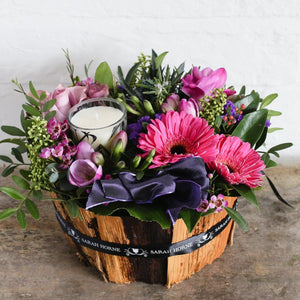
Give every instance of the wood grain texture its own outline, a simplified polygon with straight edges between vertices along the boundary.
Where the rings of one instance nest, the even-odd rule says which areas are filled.
[[[232,241],[233,227],[233,221],[230,221],[226,228],[217,236],[211,241],[199,249],[191,253],[167,258],[156,258],[156,259],[140,257],[136,258],[123,257],[99,252],[75,243],[71,238],[66,235],[68,240],[75,248],[78,254],[86,261],[95,267],[100,273],[105,281],[109,281],[117,283],[129,283],[135,281],[141,281],[149,283],[157,283],[164,284],[168,287],[185,279],[201,269],[206,265],[211,263],[223,253],[229,240]],[[64,219],[82,233],[91,237],[99,238],[104,241],[122,244],[129,244],[135,246],[144,246],[156,244],[168,244],[178,242],[207,230],[224,218],[226,215],[226,211],[216,214],[212,214],[206,217],[200,219],[192,233],[188,233],[187,229],[184,223],[181,219],[177,220],[174,226],[166,230],[161,229],[160,225],[155,222],[142,222],[132,217],[100,216],[80,208],[81,220],[78,218],[71,218],[63,202],[59,201],[52,201]],[[232,207],[236,197],[227,197],[230,207]]]

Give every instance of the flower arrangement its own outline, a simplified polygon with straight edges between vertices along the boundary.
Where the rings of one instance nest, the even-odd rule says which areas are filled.
[[[10,187],[0,187],[1,191],[18,201],[17,206],[0,212],[0,220],[15,214],[22,228],[26,227],[25,207],[32,217],[39,220],[39,213],[35,201],[43,200],[43,191],[55,193],[60,200],[64,201],[72,217],[79,216],[79,207],[85,208],[102,215],[125,213],[144,221],[157,221],[163,229],[170,227],[179,218],[183,219],[190,232],[201,217],[224,210],[246,231],[248,225],[239,212],[229,207],[225,196],[242,196],[258,207],[255,191],[261,187],[265,169],[276,165],[270,155],[278,156],[278,151],[290,147],[291,143],[280,144],[266,151],[258,150],[264,143],[268,134],[280,128],[270,128],[270,118],[281,114],[266,108],[278,95],[272,94],[262,99],[256,91],[247,94],[244,86],[238,93],[234,88],[226,86],[227,74],[224,68],[215,69],[194,67],[185,74],[184,64],[173,68],[162,64],[167,52],[158,55],[154,50],[151,56],[141,55],[125,76],[121,67],[118,67],[118,78],[114,77],[108,64],[104,62],[98,66],[92,79],[88,74],[90,64],[85,67],[86,79],[82,80],[75,75],[68,51],[64,51],[72,85],[65,87],[61,84],[52,92],[37,90],[30,81],[28,94],[18,80],[13,80],[17,87],[17,91],[23,93],[27,101],[21,108],[21,129],[14,126],[2,126],[3,132],[16,137],[4,139],[0,143],[11,143],[16,146],[10,150],[14,158],[2,155],[0,159],[8,164],[1,176],[8,176],[18,170],[20,174],[11,177],[21,190]],[[113,103],[112,109],[116,110],[117,103],[128,111],[116,119],[123,124],[111,131],[109,139],[99,142],[97,135],[85,130],[81,136],[75,135],[73,120],[70,116],[71,111],[94,101],[109,101]],[[84,120],[90,119],[89,114]]]

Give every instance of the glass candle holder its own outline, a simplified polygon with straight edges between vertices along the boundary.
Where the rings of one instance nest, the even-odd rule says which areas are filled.
[[[85,100],[72,107],[68,113],[67,119],[74,138],[78,142],[85,141],[91,145],[96,150],[100,145],[107,147],[111,139],[119,132],[126,129],[127,122],[125,106],[117,100],[110,98],[95,98],[93,99]]]

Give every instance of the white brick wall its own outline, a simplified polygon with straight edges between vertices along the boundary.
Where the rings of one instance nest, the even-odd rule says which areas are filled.
[[[300,0],[229,0],[225,1],[219,0],[154,0],[150,1],[130,0],[123,1],[79,0],[58,1],[50,0],[43,1],[33,0],[1,0],[0,21],[0,108],[0,124],[18,124],[19,110],[23,100],[22,96],[12,91],[14,87],[9,81],[15,77],[26,86],[31,79],[40,89],[53,90],[59,82],[68,83],[68,75],[65,69],[65,61],[61,48],[68,48],[78,74],[84,76],[83,65],[93,59],[94,63],[91,72],[103,60],[107,60],[115,72],[118,64],[126,69],[133,63],[140,52],[150,53],[152,48],[158,52],[169,51],[166,61],[175,66],[185,60],[187,70],[192,64],[215,68],[226,67],[228,74],[228,85],[234,85],[238,90],[245,83],[248,87],[248,91],[255,89],[261,92],[262,97],[274,92],[279,93],[279,98],[272,108],[283,112],[283,116],[272,119],[272,126],[286,128],[268,139],[268,146],[292,140],[294,147],[281,153],[281,162],[287,164],[300,160],[300,139],[298,119],[300,109],[298,91],[300,87]],[[1,144],[0,153],[7,153],[7,145]],[[0,139],[6,136],[1,132]]]

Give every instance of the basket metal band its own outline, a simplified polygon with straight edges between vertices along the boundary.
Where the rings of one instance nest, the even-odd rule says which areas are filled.
[[[193,236],[187,239],[173,244],[142,246],[142,247],[123,244],[114,243],[103,241],[98,238],[91,237],[81,233],[65,220],[56,209],[56,216],[64,232],[76,243],[94,250],[112,255],[132,257],[158,258],[162,258],[191,253],[205,245],[223,231],[229,223],[231,219],[229,215],[225,217],[219,222],[206,231],[198,235]],[[234,204],[233,209],[236,209],[237,205],[237,199]]]

